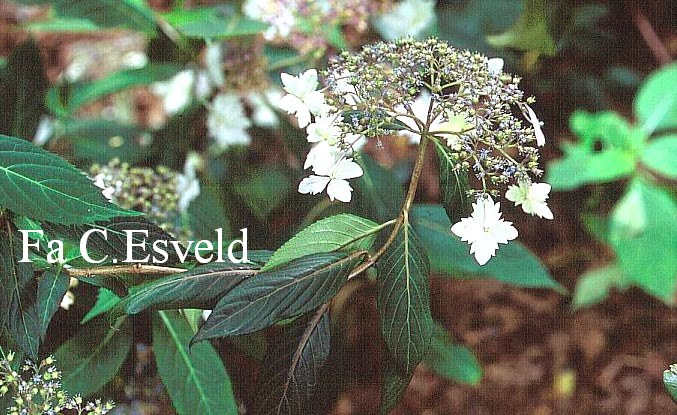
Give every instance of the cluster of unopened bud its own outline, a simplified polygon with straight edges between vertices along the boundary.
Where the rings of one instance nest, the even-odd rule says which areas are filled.
[[[9,415],[54,415],[66,413],[74,413],[78,415],[90,414],[105,415],[115,407],[112,401],[102,402],[99,398],[92,402],[84,402],[81,396],[68,397],[67,393],[61,389],[61,373],[54,365],[54,358],[50,356],[37,364],[27,359],[20,368],[20,372],[14,369],[15,354],[9,351],[0,361],[0,398],[11,393],[12,406],[7,408],[0,408]]]

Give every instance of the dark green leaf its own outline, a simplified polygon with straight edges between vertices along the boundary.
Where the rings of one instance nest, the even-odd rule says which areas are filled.
[[[144,217],[136,217],[130,218],[121,217],[106,221],[100,221],[95,224],[87,225],[63,225],[48,223],[42,225],[49,234],[68,239],[79,244],[84,233],[91,230],[98,230],[88,235],[86,246],[90,257],[100,261],[104,256],[109,255],[105,263],[109,263],[114,259],[120,261],[131,258],[138,260],[150,255],[150,259],[156,256],[158,260],[163,260],[161,253],[156,253],[153,247],[155,241],[167,241],[167,245],[157,246],[167,252],[167,264],[179,264],[181,260],[173,246],[168,243],[176,240],[174,237]],[[180,246],[181,253],[185,251],[185,247]],[[131,231],[138,231],[140,232],[127,233]],[[100,232],[105,232],[105,236]]]
[[[213,263],[196,267],[186,272],[169,276],[138,286],[136,290],[123,300],[122,305],[126,313],[135,314],[147,309],[165,309],[194,308],[209,309],[213,307],[218,299],[246,279],[254,275],[258,266],[243,264]]]
[[[398,404],[405,392],[414,372],[407,373],[400,367],[393,357],[386,353],[383,372],[383,381],[381,393],[381,400],[379,410],[379,415],[388,415],[394,407]]]
[[[153,349],[159,374],[176,410],[179,415],[237,415],[238,411],[229,377],[217,352],[209,343],[202,343],[189,350],[190,339],[194,333],[186,319],[176,311],[160,311],[155,314],[153,320]]]
[[[58,309],[65,294],[69,287],[70,277],[63,273],[61,268],[50,268],[44,272],[38,280],[37,299],[35,306],[38,319],[40,333],[40,337],[44,339],[47,329],[52,318]]]
[[[92,223],[97,220],[104,220],[119,216],[141,215],[140,213],[124,210],[107,201],[101,193],[100,189],[80,171],[63,159],[23,140],[0,135],[0,206],[34,219],[66,224]]]
[[[92,21],[102,27],[122,27],[151,34],[155,34],[156,28],[155,19],[152,10],[146,5],[144,0],[54,0],[54,8],[57,14],[62,17],[69,17],[84,18]]]
[[[0,107],[0,133],[11,135],[25,139],[33,139],[40,117],[44,112],[44,98],[48,85],[48,81],[44,72],[43,62],[40,51],[35,41],[29,39],[13,49],[6,66],[0,73],[0,95],[3,99],[3,103]]]
[[[479,266],[470,253],[468,245],[452,234],[450,230],[451,224],[441,206],[427,205],[418,205],[413,208],[410,215],[412,224],[428,253],[431,261],[431,268],[433,272],[451,275],[464,274],[488,276],[504,282],[523,287],[563,289],[550,275],[545,267],[531,252],[518,242],[512,241],[506,245],[501,245],[495,256],[484,266]]]
[[[665,130],[677,128],[677,94],[675,94],[675,88],[677,88],[677,62],[663,67],[651,75],[642,85],[635,98],[634,105],[634,110],[643,131],[648,135],[652,134],[655,130]]]
[[[284,319],[307,313],[330,300],[347,280],[350,272],[359,262],[358,258],[348,257],[343,253],[320,253],[301,258],[246,280],[229,292],[218,302],[209,318],[200,329],[194,340],[199,341],[217,337],[224,337],[250,333],[260,330]]]
[[[213,186],[201,184],[200,194],[189,205],[187,211],[189,224],[195,238],[201,239],[212,240],[214,236],[215,229],[222,228],[224,233],[224,237],[228,236],[231,230],[229,221],[224,211],[222,202],[219,195],[219,190],[217,186]]]
[[[81,324],[85,324],[94,318],[113,309],[121,301],[120,297],[113,292],[105,288],[99,288],[97,299],[94,305],[82,319]]]
[[[68,140],[73,146],[73,156],[78,159],[103,164],[107,163],[112,159],[116,158],[123,162],[131,163],[147,155],[147,149],[139,143],[150,134],[143,131],[137,126],[122,124],[115,122],[97,119],[69,119],[65,123],[62,133],[58,137]]]
[[[262,269],[262,271],[266,271],[297,258],[308,255],[323,252],[341,251],[346,252],[370,249],[376,236],[375,230],[379,226],[372,221],[350,214],[340,214],[323,219],[312,224],[298,233],[278,249]]]
[[[20,262],[22,253],[21,243],[18,236],[7,231],[6,221],[0,221],[0,278],[0,320],[3,324],[0,328],[5,327],[14,340],[31,358],[36,359],[41,336],[39,317],[35,306],[36,296],[35,292],[36,288],[30,263]]]
[[[55,351],[54,356],[63,374],[62,380],[63,388],[72,394],[90,395],[100,389],[113,378],[125,360],[132,345],[132,326],[126,317],[120,317],[112,327],[106,319],[97,319],[84,326],[76,335],[64,343]]]
[[[464,217],[468,217],[472,211],[471,206],[471,198],[468,197],[467,191],[469,190],[468,179],[468,172],[454,169],[454,165],[458,164],[458,160],[455,160],[452,150],[436,141],[434,142],[437,152],[440,166],[440,195],[441,203],[445,210],[451,222],[455,223]]]
[[[128,69],[113,73],[102,79],[70,85],[68,98],[65,104],[59,99],[60,93],[60,86],[54,86],[48,92],[48,101],[51,111],[58,115],[71,115],[85,104],[96,101],[108,95],[125,90],[132,87],[141,86],[168,79],[177,73],[180,68],[174,65],[162,64],[152,64],[136,69]]]
[[[402,187],[393,173],[381,166],[369,156],[362,154],[356,160],[360,165],[365,173],[355,181],[355,205],[360,215],[380,223],[390,220],[398,216],[401,207],[404,201],[404,193]]]
[[[411,374],[426,353],[430,343],[433,323],[430,312],[429,275],[430,269],[427,253],[411,227],[405,223],[390,246],[376,264],[378,275],[377,281],[378,287],[377,305],[379,312],[383,337],[386,345],[393,357],[407,374]]]
[[[235,193],[242,198],[244,202],[258,219],[262,221],[266,219],[271,212],[284,201],[287,196],[292,190],[290,179],[283,170],[274,168],[256,170],[252,175],[245,179],[237,181],[234,186]]]
[[[429,353],[424,357],[423,362],[435,372],[447,379],[470,385],[478,385],[482,377],[482,368],[471,350],[462,345],[455,343],[447,332],[445,328],[438,324],[434,324],[432,341]]]
[[[275,342],[270,344],[258,377],[256,415],[290,415],[307,413],[314,392],[317,385],[323,382],[321,375],[321,370],[325,363],[329,353],[330,343],[330,330],[329,313],[324,308],[317,312],[308,314],[281,328],[282,332]]]

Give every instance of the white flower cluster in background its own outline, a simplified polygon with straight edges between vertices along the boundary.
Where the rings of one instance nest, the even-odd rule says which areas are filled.
[[[380,14],[372,18],[373,24],[383,39],[390,41],[409,36],[416,38],[420,37],[432,24],[436,20],[435,7],[436,0],[403,0],[386,13]]]
[[[314,69],[310,69],[298,76],[294,76],[284,73],[280,76],[287,94],[279,102],[280,108],[296,117],[300,128],[306,128],[308,142],[315,144],[307,155],[304,169],[312,168],[314,174],[302,180],[298,189],[301,194],[318,194],[326,190],[330,199],[345,202],[350,202],[352,195],[352,189],[347,180],[362,176],[363,170],[352,158],[352,154],[363,141],[361,136],[349,133],[343,130],[338,122],[341,115],[338,110],[327,103],[323,91],[319,90],[318,72]]]

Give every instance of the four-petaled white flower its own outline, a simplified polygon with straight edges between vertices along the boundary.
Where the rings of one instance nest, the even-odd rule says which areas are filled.
[[[335,118],[334,116],[326,116],[324,117],[317,117],[314,123],[309,124],[306,130],[308,134],[307,141],[313,143],[324,141],[331,145],[335,145],[341,135],[341,131],[340,127],[334,124]]]
[[[189,105],[193,98],[193,90],[196,80],[196,73],[192,70],[188,69],[180,72],[170,79],[166,81],[154,83],[151,87],[151,91],[162,98],[164,110],[167,114],[172,115],[178,113]]]
[[[311,120],[311,114],[316,115],[320,115],[326,108],[325,98],[322,92],[316,90],[318,86],[318,75],[316,69],[310,69],[296,77],[285,73],[281,73],[281,79],[285,90],[288,94],[281,98],[278,103],[279,107],[288,113],[296,116],[298,120],[299,128],[304,128],[310,124]]]
[[[527,112],[527,119],[533,125],[537,145],[541,146],[545,145],[546,140],[543,131],[542,133],[541,123],[532,108],[528,104],[523,104],[523,105]]]
[[[344,202],[350,202],[352,195],[352,189],[347,180],[362,176],[363,172],[362,168],[350,158],[345,158],[344,155],[338,154],[337,158],[331,163],[315,164],[313,170],[317,174],[303,179],[299,185],[298,191],[303,194],[317,194],[322,192],[326,187],[328,196],[332,201],[335,199]]]
[[[213,100],[209,109],[207,120],[208,135],[214,138],[220,148],[225,149],[230,146],[237,145],[247,145],[251,143],[251,138],[247,130],[251,126],[251,122],[247,117],[239,97],[233,94],[219,94]]]
[[[506,244],[518,236],[517,230],[513,227],[512,222],[501,220],[500,203],[495,203],[489,196],[472,204],[473,210],[471,217],[462,219],[451,227],[451,231],[456,235],[462,238],[461,240],[470,244],[470,253],[474,255],[477,261],[480,265],[486,264],[499,247],[499,243]]]
[[[551,185],[547,183],[533,183],[529,184],[522,182],[518,186],[513,185],[509,187],[506,193],[506,198],[515,203],[516,206],[522,206],[522,210],[526,213],[548,219],[553,219],[553,214],[545,202],[551,189]]]

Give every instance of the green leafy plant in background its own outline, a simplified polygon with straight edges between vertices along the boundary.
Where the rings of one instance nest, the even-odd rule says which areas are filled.
[[[662,68],[652,75],[641,85],[634,102],[635,121],[631,122],[617,113],[608,111],[592,114],[581,112],[575,113],[570,120],[572,130],[579,138],[578,142],[563,145],[564,157],[549,165],[547,179],[555,190],[566,191],[594,184],[604,184],[622,180],[626,189],[607,217],[588,216],[588,227],[614,250],[616,261],[603,268],[592,270],[581,277],[574,296],[574,306],[579,307],[595,303],[603,299],[611,288],[623,289],[629,285],[636,285],[669,304],[674,304],[677,287],[677,221],[677,203],[673,185],[677,177],[677,136],[673,133],[677,127],[677,99],[673,91],[677,84],[677,65],[673,64]]]
[[[346,328],[332,325],[343,287],[352,279],[374,286],[386,352],[381,412],[388,413],[400,399],[417,365],[421,362],[445,378],[472,385],[480,383],[483,371],[471,350],[455,341],[433,317],[430,308],[429,278],[493,278],[519,287],[561,289],[540,261],[517,240],[503,245],[485,266],[470,255],[468,245],[452,234],[452,225],[471,218],[472,203],[480,206],[498,196],[498,185],[529,182],[529,175],[538,175],[537,148],[528,145],[539,140],[540,124],[522,94],[500,96],[525,115],[518,124],[505,112],[500,119],[476,109],[490,103],[490,93],[517,86],[515,78],[502,71],[502,61],[451,48],[442,41],[381,43],[373,48],[408,47],[412,58],[457,56],[486,89],[473,90],[473,84],[440,71],[441,66],[422,66],[412,75],[425,83],[390,93],[407,97],[408,106],[423,95],[423,90],[449,98],[464,92],[482,99],[435,107],[433,99],[407,121],[379,107],[358,105],[337,114],[336,120],[373,140],[386,140],[402,132],[419,137],[417,158],[404,180],[366,154],[354,153],[354,161],[362,173],[356,178],[352,203],[344,205],[295,194],[298,159],[309,150],[296,129],[284,121],[260,134],[265,145],[280,146],[295,163],[276,162],[254,169],[252,159],[238,147],[220,148],[193,127],[216,110],[214,91],[200,97],[192,84],[191,100],[158,128],[82,115],[90,104],[133,88],[152,86],[195,72],[202,59],[196,51],[218,43],[236,49],[236,42],[267,35],[272,23],[247,17],[232,7],[185,8],[180,5],[165,13],[154,12],[142,1],[21,1],[23,4],[50,4],[50,20],[27,24],[27,31],[94,31],[117,27],[138,31],[167,50],[168,61],[152,57],[145,66],[121,69],[99,79],[63,80],[49,88],[37,45],[31,40],[17,47],[0,72],[0,84],[14,99],[0,114],[0,169],[0,276],[4,289],[0,297],[0,344],[20,350],[32,359],[52,352],[63,370],[62,385],[67,392],[90,396],[112,381],[130,357],[136,329],[149,332],[158,371],[178,414],[237,414],[238,403],[216,339],[223,339],[261,362],[254,413],[303,414],[327,385],[332,348]],[[156,241],[184,242],[189,238],[213,238],[212,230],[222,227],[228,240],[237,238],[231,230],[249,226],[253,245],[271,250],[249,250],[249,262],[200,264],[192,251],[183,260],[172,254],[163,266],[114,264],[127,253],[125,230],[146,230],[146,240],[135,240],[134,258],[143,257]],[[294,31],[299,49],[282,51],[267,44],[263,72],[277,83],[283,71],[295,72],[327,64],[324,54],[349,46],[339,29],[345,22],[311,26],[304,20]],[[509,31],[492,39],[493,45],[553,54],[553,46],[545,27],[542,2],[528,0],[511,30],[506,22],[494,32]],[[72,278],[95,288],[99,296],[86,304],[80,328],[59,344],[50,344],[49,327]],[[442,205],[414,203],[420,176],[431,149],[438,155]],[[91,256],[109,258],[95,267],[88,263],[77,241],[91,230],[108,231],[109,239],[91,236]],[[39,247],[30,251],[31,264],[22,261],[21,229],[44,231]],[[180,208],[179,182],[199,182],[200,194]],[[70,162],[25,140],[33,137],[46,144],[65,143]],[[46,255],[48,240],[62,240],[67,254],[56,262]],[[531,155],[502,178],[495,172],[515,161],[511,151],[518,148]],[[286,212],[292,221],[277,235],[268,225]],[[521,140],[490,126],[507,120]],[[467,120],[481,120],[491,119],[480,133],[472,133]],[[45,111],[53,124],[40,140]],[[498,154],[488,158],[478,150],[490,146]],[[474,143],[471,149],[463,148],[451,136]],[[322,40],[319,52],[310,52],[303,44],[315,45]],[[292,215],[283,209],[290,204],[298,208]],[[498,158],[506,162],[492,166],[485,163]],[[204,322],[202,310],[212,310]],[[224,72],[223,56],[217,67]],[[107,163],[115,155],[122,161]]]

